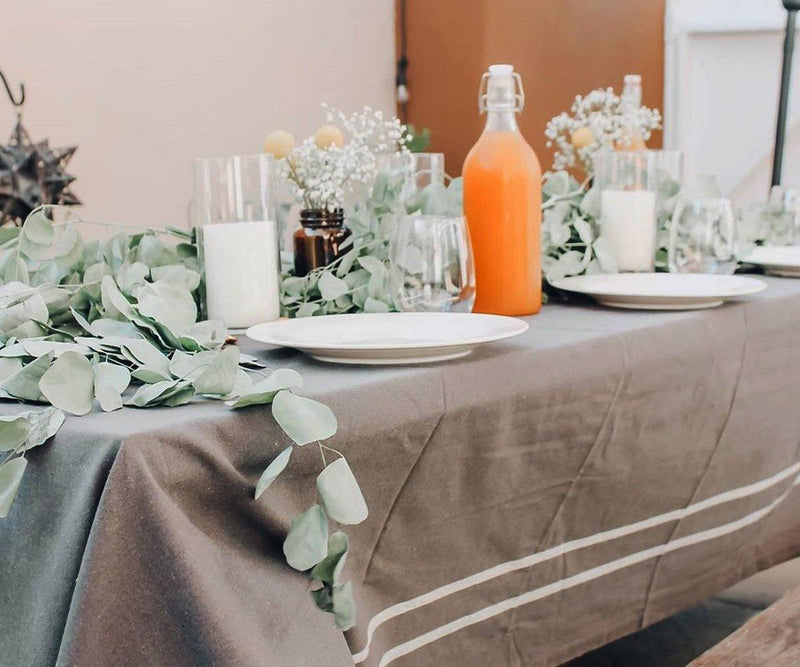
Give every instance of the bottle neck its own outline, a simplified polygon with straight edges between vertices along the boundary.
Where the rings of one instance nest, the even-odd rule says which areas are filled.
[[[485,131],[495,131],[518,132],[518,128],[517,124],[515,111],[511,109],[490,109],[487,112],[487,118]]]
[[[300,222],[303,227],[308,228],[342,228],[344,223],[344,210],[340,208],[330,211],[327,209],[302,209],[300,212]]]

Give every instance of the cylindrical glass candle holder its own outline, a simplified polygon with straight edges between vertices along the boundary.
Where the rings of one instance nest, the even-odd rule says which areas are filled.
[[[600,222],[601,234],[607,241],[616,260],[618,270],[622,272],[649,272],[654,270],[658,219],[665,201],[675,195],[680,181],[681,153],[674,151],[616,151],[604,150],[597,154],[595,160],[595,185],[600,191]]]
[[[200,261],[204,277],[205,297],[204,302],[207,318],[222,320],[230,329],[242,329],[258,323],[278,319],[280,311],[280,277],[279,242],[274,206],[271,156],[258,155],[195,159],[194,166],[194,222],[197,230]]]

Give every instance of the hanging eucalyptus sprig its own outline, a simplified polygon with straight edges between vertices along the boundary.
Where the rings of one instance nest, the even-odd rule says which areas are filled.
[[[275,421],[293,442],[268,465],[255,487],[258,499],[289,463],[293,447],[318,442],[324,466],[315,486],[320,502],[293,520],[283,547],[288,562],[320,585],[312,593],[318,607],[333,614],[337,625],[345,630],[356,622],[351,584],[340,579],[349,541],[341,530],[328,535],[328,520],[350,525],[363,521],[367,514],[364,498],[344,456],[320,443],[337,433],[337,421],[327,405],[299,395],[303,378],[291,368],[266,372],[257,359],[226,343],[227,329],[219,320],[197,321],[201,277],[192,233],[177,229],[121,231],[106,242],[85,241],[70,222],[53,222],[56,207],[40,207],[30,214],[21,228],[0,228],[0,399],[45,404],[51,407],[0,418],[0,517],[7,517],[27,467],[26,452],[54,436],[68,414],[85,415],[97,405],[102,411],[157,406],[176,407],[199,397],[226,401],[231,410],[271,404]],[[327,464],[324,451],[338,455]]]

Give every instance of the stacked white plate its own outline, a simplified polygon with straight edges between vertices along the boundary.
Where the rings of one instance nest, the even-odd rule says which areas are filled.
[[[528,323],[516,318],[481,314],[453,313],[374,313],[370,314],[336,315],[280,320],[256,325],[247,330],[248,337],[259,342],[297,349],[320,361],[348,364],[401,364],[434,362],[464,357],[479,345],[519,335],[528,329]]]
[[[705,274],[630,273],[574,276],[551,282],[554,287],[568,291],[588,295],[604,305],[621,308],[655,310],[683,310],[715,307],[730,299],[760,292],[768,286],[762,281],[752,277]]]
[[[750,263],[760,266],[764,269],[765,273],[788,277],[800,277],[800,246],[763,246],[755,249],[744,261]]]

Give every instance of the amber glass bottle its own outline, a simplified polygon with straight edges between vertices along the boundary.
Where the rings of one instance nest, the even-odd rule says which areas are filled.
[[[351,234],[350,230],[344,227],[344,213],[342,209],[336,209],[332,211],[325,209],[303,209],[300,213],[300,219],[301,227],[293,234],[294,258],[294,270],[295,276],[304,276],[314,269],[329,265],[343,253],[342,244]]]

